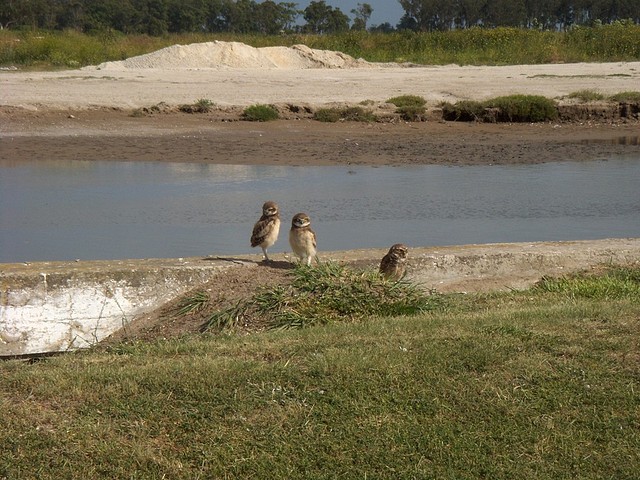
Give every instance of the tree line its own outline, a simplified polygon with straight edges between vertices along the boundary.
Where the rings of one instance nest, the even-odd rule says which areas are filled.
[[[369,3],[359,3],[350,12],[352,17],[322,0],[311,2],[305,9],[299,9],[296,2],[285,2],[246,0],[1,0],[0,5],[0,28],[18,29],[22,28],[58,30],[71,29],[87,32],[109,30],[158,36],[168,33],[206,32],[255,33],[271,35],[286,32],[316,33],[338,33],[350,30],[392,31],[397,30],[429,31],[458,29],[476,26],[491,27],[506,26],[559,30],[575,25],[590,25],[597,22],[610,23],[621,20],[640,23],[640,0],[398,0],[405,13],[398,24],[367,25],[373,10]]]

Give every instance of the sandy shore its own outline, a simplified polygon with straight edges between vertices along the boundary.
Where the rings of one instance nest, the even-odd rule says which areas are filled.
[[[56,72],[0,72],[0,159],[18,162],[45,159],[131,160],[252,164],[324,165],[329,164],[409,164],[424,163],[469,164],[525,163],[606,158],[612,155],[638,155],[638,122],[610,123],[603,121],[533,124],[481,124],[433,121],[418,123],[391,122],[371,124],[348,123],[324,124],[291,112],[288,120],[265,123],[239,122],[237,108],[254,103],[272,103],[312,109],[322,106],[371,100],[374,109],[384,108],[383,101],[398,94],[424,95],[432,109],[441,100],[480,99],[514,93],[538,94],[557,99],[583,88],[608,93],[637,90],[640,83],[640,62],[624,63],[489,67],[444,67],[298,70],[286,69],[136,69],[98,70],[94,68]],[[193,103],[202,97],[213,101],[218,108],[210,114],[187,114],[168,109],[164,113],[136,116],[132,112],[164,102],[168,107]]]

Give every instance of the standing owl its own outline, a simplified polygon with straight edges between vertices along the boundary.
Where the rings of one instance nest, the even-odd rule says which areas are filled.
[[[294,254],[300,259],[300,262],[310,266],[312,258],[316,257],[317,249],[316,237],[315,233],[310,227],[311,221],[308,215],[304,213],[298,213],[293,217],[292,222],[291,229],[289,233],[289,241]]]
[[[270,261],[266,250],[275,243],[279,235],[280,221],[278,205],[272,201],[268,201],[263,204],[262,211],[262,215],[258,221],[254,224],[251,240],[251,247],[261,246],[266,262]]]
[[[400,280],[404,276],[406,268],[406,261],[408,254],[408,248],[406,245],[398,243],[393,245],[389,250],[387,254],[382,258],[379,271],[386,279],[396,281]]]

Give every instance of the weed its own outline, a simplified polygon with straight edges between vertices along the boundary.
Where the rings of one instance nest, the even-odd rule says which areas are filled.
[[[255,121],[262,122],[276,120],[279,118],[279,114],[276,108],[270,105],[259,104],[250,106],[244,109],[242,116],[244,120],[251,121]]]

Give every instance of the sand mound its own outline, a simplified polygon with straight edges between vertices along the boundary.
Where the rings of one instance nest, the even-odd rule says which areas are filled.
[[[231,42],[215,41],[210,42],[186,45],[175,45],[147,54],[116,62],[108,62],[89,68],[111,70],[134,69],[167,69],[238,68],[277,69],[303,69],[324,68],[335,69],[358,68],[372,68],[379,65],[355,58],[340,52],[312,49],[304,45],[295,45],[291,47],[273,47],[255,48],[239,42]]]

